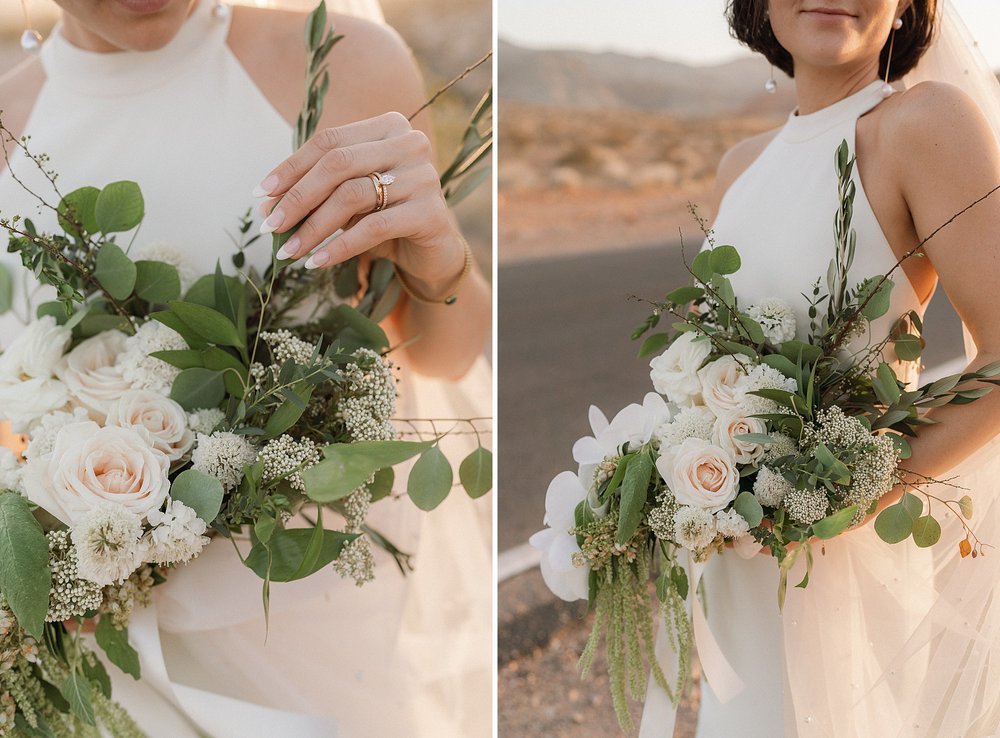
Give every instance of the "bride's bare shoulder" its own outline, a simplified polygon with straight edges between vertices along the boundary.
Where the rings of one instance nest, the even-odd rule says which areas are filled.
[[[12,69],[0,76],[0,113],[4,126],[18,138],[22,134],[45,78],[44,71],[37,54],[14,66]]]
[[[714,204],[713,213],[717,212],[722,197],[729,188],[739,177],[760,155],[781,129],[780,127],[745,139],[732,147],[725,153],[720,161],[717,171],[714,193]]]
[[[407,113],[406,108],[419,106],[423,96],[422,86],[410,50],[395,31],[385,25],[346,15],[331,14],[330,21],[336,33],[343,36],[329,54],[330,88],[324,124],[338,125],[394,110]],[[294,122],[302,103],[302,81],[306,68],[306,55],[303,38],[307,13],[235,5],[228,43],[234,54],[263,93],[288,122]]]

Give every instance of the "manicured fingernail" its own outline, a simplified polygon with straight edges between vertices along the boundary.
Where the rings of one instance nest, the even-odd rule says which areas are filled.
[[[262,223],[260,227],[260,232],[263,234],[271,233],[281,226],[284,218],[284,215],[281,208],[275,208],[267,218]]]
[[[279,250],[276,255],[278,259],[289,259],[294,258],[297,251],[301,243],[300,239],[296,236],[292,236]]]
[[[268,176],[258,185],[253,189],[252,196],[256,198],[263,197],[269,195],[278,184],[278,180],[277,176],[272,174]]]
[[[307,261],[305,265],[305,269],[316,269],[325,266],[330,260],[329,253],[324,249],[313,254]]]

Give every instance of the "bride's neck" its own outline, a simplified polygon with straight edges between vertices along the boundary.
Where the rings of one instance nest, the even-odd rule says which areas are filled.
[[[818,111],[843,99],[860,90],[878,78],[877,61],[848,71],[841,68],[796,67],[795,81],[799,115],[805,115]]]

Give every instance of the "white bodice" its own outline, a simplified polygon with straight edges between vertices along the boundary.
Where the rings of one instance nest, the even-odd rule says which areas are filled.
[[[804,341],[809,325],[807,296],[818,277],[825,293],[827,268],[835,252],[833,221],[839,206],[835,157],[838,146],[846,139],[853,156],[856,150],[855,133],[857,120],[885,99],[881,81],[876,81],[850,96],[812,114],[798,116],[794,111],[785,125],[753,163],[737,178],[724,195],[713,227],[716,244],[732,244],[742,256],[742,267],[732,278],[734,289],[743,309],[761,299],[774,296],[788,301],[796,311],[797,338]],[[857,186],[852,223],[857,232],[857,251],[850,274],[852,287],[865,278],[886,273],[897,260],[873,212],[855,167],[853,178]],[[888,313],[872,325],[872,340],[882,340],[894,321],[909,310],[924,310],[907,277],[900,268],[892,277],[895,284]]]
[[[230,19],[213,17],[207,0],[200,1],[175,38],[165,48],[148,52],[91,53],[69,44],[56,27],[39,51],[46,77],[25,129],[32,153],[49,155],[48,167],[59,173],[57,184],[63,194],[85,185],[101,187],[115,180],[133,180],[141,186],[147,208],[130,253],[141,256],[145,250],[165,246],[182,252],[191,271],[197,275],[213,271],[217,260],[229,272],[239,220],[255,202],[250,192],[269,170],[292,152],[292,129],[259,90],[226,44]],[[4,170],[0,175],[0,214],[28,216],[42,231],[54,229],[54,218]],[[7,254],[4,247],[0,259],[15,275],[15,310],[0,317],[0,349],[12,339],[28,312],[24,295],[35,290],[17,255]],[[16,151],[10,169],[53,205],[59,200],[33,164]],[[249,263],[266,264],[270,240],[262,237],[247,252]],[[53,299],[42,293],[34,301]],[[130,239],[118,236],[122,246]]]

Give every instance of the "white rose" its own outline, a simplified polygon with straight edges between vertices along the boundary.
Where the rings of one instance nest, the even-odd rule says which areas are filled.
[[[52,378],[56,365],[62,357],[71,337],[70,329],[57,325],[53,317],[47,315],[29,324],[25,328],[4,351],[0,359],[0,381],[5,382],[19,381],[29,378]]]
[[[69,329],[58,325],[52,316],[46,316],[29,324],[0,356],[0,420],[9,420],[15,432],[25,433],[41,417],[64,406],[69,399],[65,386],[53,376],[54,369],[62,357],[71,336]]]
[[[148,433],[141,429],[112,427],[102,428],[90,420],[66,425],[58,432],[52,453],[29,459],[25,465],[23,481],[26,497],[68,525],[72,525],[93,509],[105,503],[111,502],[121,506],[140,518],[162,506],[169,489],[168,471],[170,462],[166,455],[152,446]]]
[[[732,454],[738,464],[753,464],[763,457],[767,449],[766,445],[750,441],[737,439],[736,436],[748,434],[765,434],[767,430],[765,422],[759,418],[750,418],[734,413],[728,413],[717,418],[712,430],[712,442]]]
[[[194,435],[188,426],[186,412],[177,402],[154,391],[141,389],[127,391],[117,400],[112,403],[109,409],[106,422],[108,426],[144,428],[148,433],[153,446],[167,455],[172,462],[178,460],[190,449],[194,442]]]
[[[698,373],[703,401],[716,415],[723,415],[735,411],[739,406],[739,402],[742,396],[742,380],[744,375],[739,363],[732,355],[725,355],[703,367]]]
[[[713,513],[722,509],[737,497],[739,477],[733,456],[727,451],[712,443],[696,438],[688,438],[679,446],[663,450],[655,465],[679,504],[708,509]]]
[[[124,349],[127,336],[119,331],[106,331],[82,342],[68,354],[56,368],[56,374],[66,384],[73,402],[87,409],[92,419],[100,423],[104,422],[111,404],[126,391],[132,388],[132,384],[123,377],[120,369],[115,366],[119,355]]]
[[[566,601],[588,598],[590,567],[576,565],[573,559],[581,550],[574,536],[569,531],[576,527],[575,512],[577,507],[587,496],[588,490],[577,474],[567,471],[560,474],[552,480],[547,491],[545,504],[546,508],[545,522],[549,527],[532,535],[528,543],[542,551],[540,566],[544,582],[554,594]]]
[[[711,349],[709,341],[704,339],[696,340],[697,336],[690,331],[678,337],[665,352],[650,362],[651,371],[650,376],[655,389],[677,405],[686,406],[700,403],[701,384],[698,378],[698,371],[702,363],[708,356]]]

